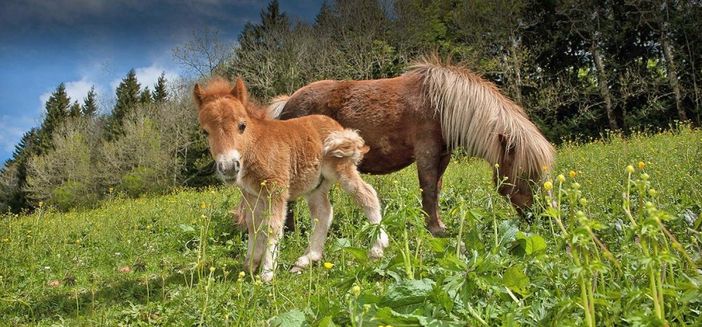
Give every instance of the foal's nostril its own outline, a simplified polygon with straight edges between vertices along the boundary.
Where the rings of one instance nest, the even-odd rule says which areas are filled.
[[[221,173],[224,173],[226,170],[225,164],[222,162],[217,162],[216,165],[217,170]]]
[[[238,161],[234,161],[233,168],[233,169],[236,174],[240,169],[240,162]]]

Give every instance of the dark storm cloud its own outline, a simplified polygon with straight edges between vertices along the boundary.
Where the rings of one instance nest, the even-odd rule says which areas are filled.
[[[201,26],[219,29],[229,39],[236,35],[226,35],[228,31],[233,34],[238,31],[229,31],[227,27],[241,26],[244,22],[257,19],[259,10],[265,3],[249,0],[224,1],[216,0],[194,0],[186,1],[164,0],[160,1],[128,0],[109,1],[79,0],[44,1],[36,0],[22,1],[3,1],[0,7],[0,38],[6,42],[37,45],[37,42],[64,42],[70,39],[83,38],[96,41],[106,37],[114,41],[114,37],[130,40],[152,41],[170,43],[187,36]]]

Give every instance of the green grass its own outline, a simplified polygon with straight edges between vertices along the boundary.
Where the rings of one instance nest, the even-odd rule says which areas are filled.
[[[288,233],[283,241],[276,278],[272,284],[263,284],[250,276],[240,277],[247,236],[233,227],[229,211],[239,200],[239,191],[229,187],[196,192],[186,189],[166,196],[132,200],[115,197],[96,210],[60,213],[45,208],[30,216],[6,217],[0,223],[0,324],[6,325],[236,325],[352,325],[356,326],[401,325],[463,326],[468,325],[554,325],[702,325],[701,225],[702,201],[702,132],[684,128],[651,136],[638,135],[625,139],[617,136],[584,145],[568,144],[560,147],[550,195],[540,194],[532,225],[519,219],[506,201],[497,194],[491,182],[491,167],[482,161],[461,158],[453,160],[445,176],[441,204],[442,214],[451,236],[435,239],[424,230],[415,167],[387,176],[364,176],[377,189],[383,203],[384,223],[392,242],[383,260],[373,262],[365,257],[372,231],[361,212],[337,187],[333,192],[335,218],[323,261],[334,264],[330,270],[318,263],[299,276],[286,272],[306,247],[309,218],[305,204],[299,202],[296,211],[303,232]],[[624,167],[631,164],[635,171],[629,176]]]

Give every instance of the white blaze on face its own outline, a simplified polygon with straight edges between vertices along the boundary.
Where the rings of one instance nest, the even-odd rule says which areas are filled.
[[[221,178],[225,180],[229,179],[233,176],[229,175],[225,176],[225,173],[229,172],[235,169],[234,173],[240,173],[241,169],[241,156],[238,150],[230,150],[222,154],[219,154],[216,159],[217,171]]]

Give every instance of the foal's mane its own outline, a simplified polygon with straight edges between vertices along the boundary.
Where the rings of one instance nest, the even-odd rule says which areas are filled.
[[[245,87],[241,90],[245,93],[246,102],[241,100],[242,95],[235,94],[239,91],[230,81],[218,76],[209,80],[204,87],[201,88],[200,95],[203,100],[203,103],[221,98],[227,98],[234,99],[242,103],[250,117],[265,120],[272,120],[268,113],[267,107],[263,106],[257,101],[248,97],[248,92]]]

